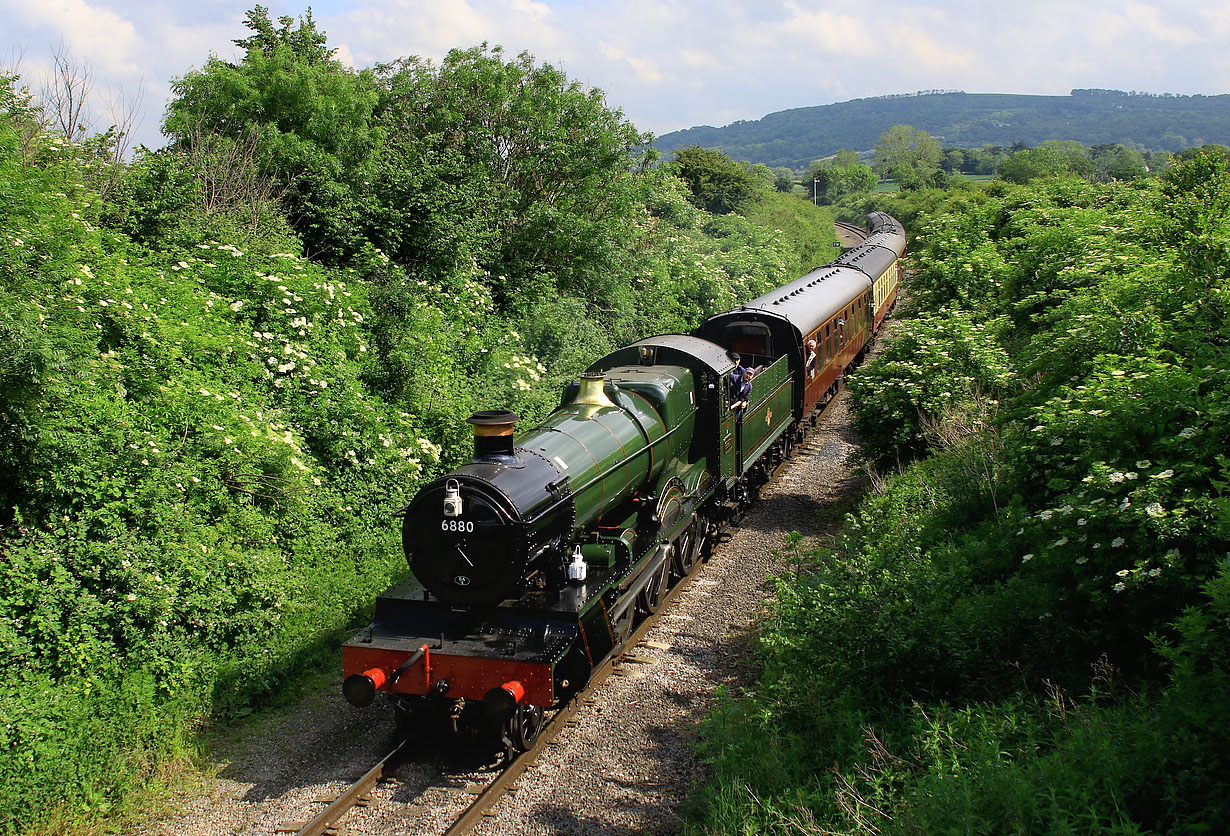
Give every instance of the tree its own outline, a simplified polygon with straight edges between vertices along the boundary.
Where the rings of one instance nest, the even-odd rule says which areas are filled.
[[[693,202],[699,207],[717,214],[725,214],[738,211],[757,198],[758,182],[751,171],[722,152],[697,146],[692,146],[675,151],[674,164],[678,175],[687,184],[693,195]]]
[[[841,149],[832,158],[814,161],[804,175],[804,184],[814,189],[816,199],[823,203],[832,203],[845,196],[867,192],[874,189],[879,179],[870,167],[861,163],[857,153],[849,149]]]
[[[1120,180],[1129,180],[1147,175],[1149,170],[1142,153],[1136,149],[1119,144],[1105,144],[1091,147],[1089,155],[1099,181]]]
[[[836,168],[853,166],[861,164],[861,159],[853,149],[843,148],[837,151],[833,157],[831,163],[832,167]]]
[[[786,167],[780,166],[772,169],[774,176],[773,186],[778,192],[788,193],[792,191],[794,184],[794,172]]]
[[[964,149],[952,147],[943,148],[943,153],[941,163],[941,168],[950,174],[954,174],[962,171],[966,163],[966,153]]]
[[[638,176],[649,164],[648,137],[636,130],[619,109],[609,108],[601,91],[570,80],[557,66],[538,65],[529,52],[507,59],[500,46],[451,51],[439,65],[415,57],[376,67],[383,99],[377,119],[390,138],[372,189],[382,221],[370,230],[373,242],[398,262],[446,265],[450,258],[464,264],[473,258],[494,278],[499,302],[509,304],[524,296],[521,287],[542,285],[582,294],[600,305],[613,305],[611,283],[630,249]]]
[[[1016,183],[1024,183],[1040,178],[1073,175],[1083,176],[1091,172],[1091,165],[1082,157],[1078,157],[1054,147],[1042,146],[1037,148],[1027,149],[1014,153],[999,166],[999,176],[1006,181]]]
[[[364,249],[364,228],[378,222],[368,187],[384,147],[384,133],[374,120],[380,90],[371,71],[354,72],[333,57],[309,12],[297,22],[284,16],[276,29],[264,7],[256,6],[247,16],[245,25],[255,34],[234,43],[245,49],[245,57],[236,65],[211,57],[202,70],[191,72],[171,83],[176,97],[169,106],[163,130],[185,152],[212,133],[243,145],[254,141],[258,167],[287,187],[283,203],[303,238],[308,252],[329,261],[343,261]]]
[[[924,130],[905,125],[895,125],[881,135],[875,147],[874,170],[882,176],[891,176],[904,189],[920,188],[930,184],[936,171],[940,165],[942,150],[939,142]]]

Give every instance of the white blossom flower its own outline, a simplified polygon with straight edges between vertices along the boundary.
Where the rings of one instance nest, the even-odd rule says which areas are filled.
[[[1029,553],[1022,556],[1021,562],[1026,563],[1033,559],[1036,556],[1032,553]]]
[[[1160,517],[1165,513],[1160,503],[1154,502],[1147,506],[1145,510],[1147,515],[1151,517]]]
[[[1123,537],[1117,537],[1112,540],[1111,545],[1112,548],[1118,548],[1124,545],[1125,541]]]
[[[1189,439],[1194,436],[1196,432],[1195,428],[1191,427],[1185,427],[1178,433],[1178,437],[1184,439]]]
[[[1122,582],[1118,582],[1112,586],[1113,592],[1120,593],[1126,589],[1126,585]]]
[[[1052,548],[1060,547],[1065,545],[1070,541],[1066,536],[1060,538],[1052,544]]]
[[[1147,573],[1149,577],[1156,577],[1161,574],[1161,569],[1156,567],[1151,569]]]
[[[1108,478],[1110,482],[1115,483],[1120,483],[1124,481],[1125,475],[1121,472],[1112,472]]]
[[[1116,572],[1117,577],[1126,577],[1130,574],[1130,570],[1127,569],[1123,569]]]
[[[1153,475],[1151,478],[1158,479],[1168,479],[1173,477],[1174,473],[1173,469],[1167,469]]]
[[[1046,521],[1051,519],[1053,515],[1053,511],[1049,509],[1046,509],[1038,513],[1037,517],[1042,520]]]

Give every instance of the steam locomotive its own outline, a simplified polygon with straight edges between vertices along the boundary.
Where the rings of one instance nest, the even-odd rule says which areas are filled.
[[[404,548],[413,576],[379,596],[371,624],[343,646],[345,699],[357,706],[369,705],[379,693],[391,700],[399,732],[409,734],[422,723],[443,720],[457,730],[481,730],[494,734],[509,751],[529,749],[542,727],[544,711],[568,702],[609,655],[620,652],[637,620],[660,609],[672,584],[694,571],[718,531],[789,453],[874,334],[895,301],[906,239],[898,221],[883,213],[872,213],[866,239],[830,263],[736,309],[709,318],[696,336],[666,335],[640,340],[597,361],[564,391],[561,406],[538,425],[515,435],[517,416],[501,410],[473,414],[474,459],[424,488],[400,513]],[[732,409],[736,360],[757,370],[746,408]]]

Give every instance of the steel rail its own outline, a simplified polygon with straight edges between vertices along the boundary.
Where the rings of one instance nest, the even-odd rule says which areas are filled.
[[[869,237],[869,233],[866,228],[855,224],[839,221],[834,221],[834,226],[840,237],[840,233],[845,233],[849,240],[864,241]],[[842,242],[847,247],[852,245]]]
[[[359,802],[366,797],[373,787],[383,779],[392,776],[393,772],[409,748],[409,741],[403,741],[366,773],[342,793],[323,810],[296,832],[296,836],[324,836],[328,830],[335,829],[337,822]]]
[[[656,613],[645,618],[633,630],[618,652],[609,654],[605,662],[595,670],[585,688],[575,696],[548,721],[532,747],[514,758],[505,768],[475,799],[450,827],[444,832],[444,836],[462,836],[469,833],[485,814],[536,759],[537,755],[554,740],[586,703],[585,697],[612,675],[631,648],[636,647],[671,603],[683,594],[701,573],[695,569],[671,590]]]

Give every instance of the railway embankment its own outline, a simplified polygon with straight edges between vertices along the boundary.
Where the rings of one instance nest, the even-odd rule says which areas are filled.
[[[911,297],[918,314],[902,321],[897,338],[850,383],[851,407],[867,455],[884,473],[830,546],[804,556],[802,574],[775,584],[776,602],[757,647],[763,674],[745,700],[725,704],[705,729],[704,749],[717,777],[698,799],[695,832],[738,833],[770,831],[888,833],[983,832],[1177,833],[1228,831],[1229,721],[1230,530],[1226,529],[1230,399],[1226,207],[1230,202],[1230,174],[1223,151],[1191,154],[1154,182],[1130,184],[1061,180],[880,201],[911,233]]]

